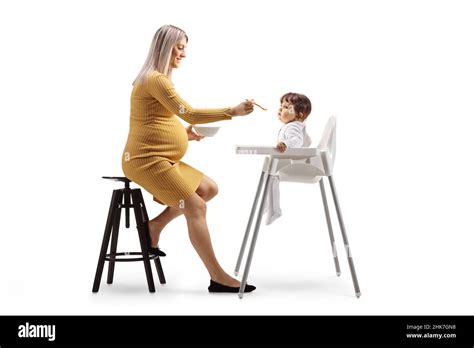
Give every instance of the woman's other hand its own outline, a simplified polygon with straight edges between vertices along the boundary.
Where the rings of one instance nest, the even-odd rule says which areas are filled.
[[[246,100],[246,101],[239,104],[231,109],[230,112],[232,116],[244,116],[249,114],[254,111],[254,107],[253,100]]]
[[[188,136],[188,140],[192,141],[193,140],[199,141],[205,137],[196,133],[193,129],[193,125],[189,125],[186,129],[187,134]]]

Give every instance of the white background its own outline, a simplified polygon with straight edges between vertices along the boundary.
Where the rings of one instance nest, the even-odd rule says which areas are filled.
[[[17,1],[0,3],[0,75],[1,155],[0,314],[474,314],[472,197],[474,92],[473,5],[468,1],[238,1]],[[232,273],[261,169],[262,158],[233,155],[234,144],[273,144],[280,124],[276,117],[280,95],[290,91],[304,93],[313,101],[313,111],[307,121],[309,133],[316,142],[328,117],[338,116],[338,149],[335,177],[362,294],[359,300],[355,296],[338,227],[335,231],[342,270],[340,279],[335,274],[318,186],[281,184],[283,218],[261,229],[249,280],[258,289],[241,300],[235,295],[208,295],[209,276],[189,243],[184,217],[172,222],[162,234],[160,245],[169,255],[162,260],[168,284],[160,286],[155,272],[156,294],[148,293],[142,264],[117,264],[114,285],[105,285],[105,269],[99,294],[90,293],[112,190],[121,185],[100,179],[104,175],[121,175],[121,156],[128,132],[130,85],[144,62],[153,34],[164,23],[183,27],[189,37],[187,56],[172,78],[179,93],[195,107],[224,107],[251,98],[270,109],[266,113],[258,109],[250,116],[219,123],[222,127],[215,137],[191,143],[184,160],[209,175],[219,184],[220,193],[208,206],[208,222],[217,256],[227,272]],[[136,232],[122,227],[118,249],[131,250],[138,247]],[[150,216],[163,209],[144,192]]]

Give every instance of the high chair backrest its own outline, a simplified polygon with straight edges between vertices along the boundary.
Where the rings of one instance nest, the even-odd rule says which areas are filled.
[[[323,164],[326,176],[332,175],[332,171],[335,159],[336,153],[336,116],[331,116],[327,122],[320,141],[317,147],[321,155],[322,164]]]

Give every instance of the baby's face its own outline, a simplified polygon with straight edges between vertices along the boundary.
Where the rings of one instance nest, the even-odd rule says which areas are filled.
[[[279,120],[284,123],[288,123],[292,121],[296,118],[296,113],[295,113],[293,104],[290,103],[285,100],[284,99],[279,109],[278,116]]]

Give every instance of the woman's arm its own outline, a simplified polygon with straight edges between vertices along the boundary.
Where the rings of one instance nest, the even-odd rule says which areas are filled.
[[[179,96],[171,82],[167,76],[159,73],[151,73],[147,82],[149,93],[162,104],[171,112],[191,124],[202,124],[224,120],[232,119],[233,111],[231,107],[223,108],[211,108],[213,109],[202,108],[198,109],[194,108]]]

